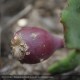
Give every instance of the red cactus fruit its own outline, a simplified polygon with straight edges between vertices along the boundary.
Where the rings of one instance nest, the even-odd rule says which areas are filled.
[[[63,47],[64,43],[63,40],[57,37],[52,36],[50,33],[45,30],[41,29],[42,28],[32,27],[23,27],[22,29],[15,33],[15,34],[11,42],[12,44],[12,48],[14,57],[18,58],[21,63],[25,63],[32,64],[38,63],[45,60],[50,57],[55,50],[59,48]]]

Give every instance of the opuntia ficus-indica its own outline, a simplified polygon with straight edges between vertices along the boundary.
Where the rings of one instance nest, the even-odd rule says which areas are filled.
[[[67,56],[60,60],[60,61],[53,64],[48,68],[48,72],[50,72],[52,74],[59,74],[70,71],[74,70],[79,64],[80,66],[80,43],[79,45],[80,41],[80,0],[68,0],[66,8],[62,11],[61,16],[61,22],[63,25],[64,31],[64,35],[65,45],[68,50],[69,51]],[[78,68],[76,71],[77,73]]]
[[[38,63],[45,60],[50,57],[55,50],[64,46],[64,42],[63,39],[59,38],[55,36],[52,36],[51,33],[43,29],[36,27],[23,27],[23,28],[14,34],[14,36],[12,40],[11,41],[12,45],[12,49],[14,57],[16,57],[21,63],[25,63],[32,64]]]

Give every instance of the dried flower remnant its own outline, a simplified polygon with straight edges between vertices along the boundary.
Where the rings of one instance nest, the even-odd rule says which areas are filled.
[[[24,58],[25,54],[29,48],[26,43],[23,42],[20,34],[19,35],[15,35],[15,37],[11,40],[12,46],[12,50],[14,57],[18,58],[20,60]]]

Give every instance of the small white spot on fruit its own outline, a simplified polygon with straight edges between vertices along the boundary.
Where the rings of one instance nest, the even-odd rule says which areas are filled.
[[[14,40],[18,39],[17,35],[16,37],[15,35]]]
[[[42,46],[45,47],[45,45]]]
[[[30,52],[26,52],[26,55],[30,55]]]
[[[44,59],[40,59],[40,62],[44,61]]]
[[[26,52],[29,48],[27,44],[24,44],[25,50]]]
[[[33,33],[32,32],[31,36],[34,40],[38,35],[39,34]]]

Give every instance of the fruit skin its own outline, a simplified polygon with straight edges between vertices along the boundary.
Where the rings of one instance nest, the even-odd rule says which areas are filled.
[[[63,40],[57,37],[51,35],[50,33],[43,29],[36,27],[23,27],[22,29],[15,33],[14,37],[11,42],[12,42],[12,45],[13,55],[18,58],[21,63],[25,63],[32,64],[38,63],[45,60],[50,57],[55,50],[61,47],[63,47],[64,43],[63,45]]]

